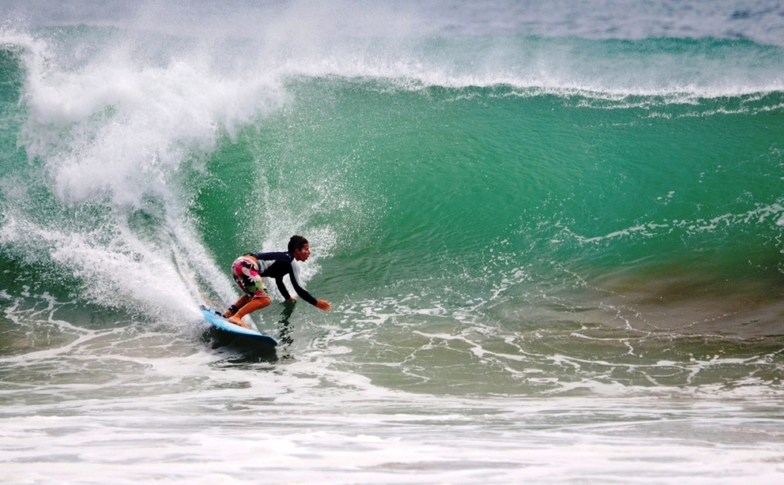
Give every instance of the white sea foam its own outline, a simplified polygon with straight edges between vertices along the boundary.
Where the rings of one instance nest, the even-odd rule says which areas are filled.
[[[588,237],[576,234],[567,228],[563,228],[563,233],[575,239],[582,244],[593,244],[613,239],[638,237],[643,238],[650,238],[663,234],[672,233],[676,228],[687,234],[696,234],[704,232],[711,232],[723,227],[739,225],[754,225],[769,224],[782,225],[780,215],[784,210],[781,204],[776,202],[768,205],[756,204],[755,208],[742,213],[729,213],[714,217],[710,219],[679,220],[645,223],[622,229],[599,236]]]
[[[154,480],[166,483],[257,483],[260,477],[271,482],[338,483],[349,481],[396,483],[448,482],[453,483],[508,483],[522,480],[533,483],[605,482],[612,479],[628,483],[676,483],[686,477],[693,483],[777,483],[783,449],[774,439],[752,446],[760,433],[774,436],[781,424],[739,404],[705,397],[695,402],[666,396],[618,399],[615,386],[590,398],[512,399],[484,399],[448,398],[385,391],[353,376],[321,368],[324,362],[304,360],[275,370],[206,366],[205,354],[160,359],[145,375],[145,382],[168,386],[173,392],[156,392],[154,397],[106,397],[111,386],[146,386],[142,380],[62,387],[52,396],[24,409],[6,408],[0,440],[5,460],[0,476],[7,483],[56,480],[78,483],[135,483]],[[89,390],[94,397],[86,401],[69,399]]]
[[[784,448],[775,438],[781,431],[781,421],[771,418],[781,406],[780,391],[751,377],[729,388],[715,382],[705,385],[628,386],[604,377],[601,369],[591,379],[589,367],[619,367],[616,363],[584,360],[560,354],[526,355],[528,368],[514,369],[520,379],[536,380],[559,391],[536,396],[497,395],[491,399],[393,390],[363,375],[363,361],[348,365],[352,339],[374,339],[374,333],[341,326],[324,329],[319,337],[294,340],[296,358],[278,363],[243,361],[232,350],[203,351],[195,340],[167,328],[155,333],[133,325],[107,330],[88,330],[65,323],[60,329],[65,340],[49,339],[49,348],[0,357],[4,385],[0,393],[4,402],[0,440],[4,458],[0,481],[19,484],[30,480],[81,483],[135,483],[155,480],[164,483],[257,483],[260,477],[272,482],[341,483],[348,481],[477,483],[508,483],[523,480],[534,483],[605,482],[609,479],[645,483],[677,483],[685,477],[696,483],[777,483]],[[519,362],[519,355],[493,351],[468,329],[462,332],[417,332],[437,347],[443,343],[468,344],[474,377],[490,378],[494,361]],[[5,315],[27,330],[62,321],[58,316],[67,304],[45,297],[42,308],[33,313],[9,304]],[[585,377],[569,380],[552,373],[536,375],[530,368],[541,357],[574,369],[585,369]],[[694,370],[746,364],[766,359],[761,355],[738,359],[713,356],[686,364]],[[658,369],[664,374],[676,372],[683,362],[660,360],[649,365],[629,366],[630,370]],[[381,358],[367,363],[371,369],[385,363]],[[377,302],[369,313],[386,311]],[[410,361],[412,369],[426,361]]]
[[[559,94],[575,93],[589,96],[666,96],[687,98],[734,96],[752,93],[781,91],[784,87],[784,71],[781,48],[741,42],[737,39],[752,39],[761,44],[781,44],[784,22],[779,5],[762,6],[757,2],[718,2],[692,4],[665,0],[643,7],[603,0],[591,2],[562,2],[544,9],[535,2],[521,4],[497,1],[477,10],[469,4],[448,1],[390,5],[364,2],[319,2],[297,1],[251,7],[243,3],[217,6],[199,2],[150,3],[127,9],[109,22],[129,33],[120,50],[104,49],[107,58],[157,51],[156,38],[169,43],[177,39],[180,51],[157,53],[158,58],[175,57],[161,73],[149,68],[145,74],[156,80],[142,83],[145,90],[155,86],[171,92],[170,79],[191,79],[178,88],[197,99],[206,95],[218,106],[234,107],[234,100],[225,100],[217,92],[225,83],[195,65],[205,62],[234,78],[280,80],[298,76],[391,79],[401,86],[440,86],[453,87],[506,85],[521,89],[538,89]],[[132,73],[126,92],[113,92],[124,84],[108,83],[72,107],[77,112],[88,106],[90,97],[135,96],[138,73]],[[53,21],[19,2],[13,9],[25,12],[31,22],[47,25]],[[725,39],[727,43],[698,43],[655,46],[665,39]],[[99,67],[95,73],[107,79],[128,74],[127,69]],[[95,15],[95,9],[75,9],[63,17],[74,16],[73,23]],[[639,45],[613,41],[654,39]],[[598,15],[620,9],[624,15]],[[195,67],[196,77],[186,71]]]

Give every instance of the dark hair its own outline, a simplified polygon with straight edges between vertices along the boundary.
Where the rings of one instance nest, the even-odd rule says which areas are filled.
[[[290,238],[288,245],[288,252],[292,255],[295,251],[303,248],[305,244],[308,244],[308,240],[300,235],[295,235]]]

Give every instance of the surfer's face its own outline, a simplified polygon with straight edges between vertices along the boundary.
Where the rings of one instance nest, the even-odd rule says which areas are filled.
[[[305,243],[302,248],[294,251],[293,255],[296,260],[302,262],[306,261],[310,257],[310,252],[309,243]]]

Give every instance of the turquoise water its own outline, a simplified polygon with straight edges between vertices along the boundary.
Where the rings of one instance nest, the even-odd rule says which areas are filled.
[[[784,366],[782,231],[784,224],[784,52],[780,6],[658,2],[646,7],[601,6],[618,15],[598,16],[595,3],[555,5],[550,12],[524,2],[493,2],[480,12],[461,2],[424,2],[388,7],[347,2],[324,7],[305,2],[215,7],[201,2],[109,9],[101,2],[48,16],[12,1],[13,18],[0,29],[0,391],[4,480],[11,483],[138,481],[256,481],[260,469],[273,481],[414,483],[611,482],[676,483],[685,477],[713,483],[778,483],[782,469],[781,379]],[[303,266],[308,291],[334,305],[328,314],[300,302],[285,306],[272,288],[274,304],[252,318],[260,330],[282,340],[275,354],[222,344],[205,332],[198,306],[231,303],[237,296],[227,268],[238,254],[282,249],[294,233],[309,237],[314,257]]]

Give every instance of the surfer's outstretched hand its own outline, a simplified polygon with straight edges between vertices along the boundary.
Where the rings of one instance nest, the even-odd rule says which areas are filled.
[[[317,300],[316,305],[316,307],[320,309],[326,311],[330,311],[331,307],[330,303],[325,300]]]

